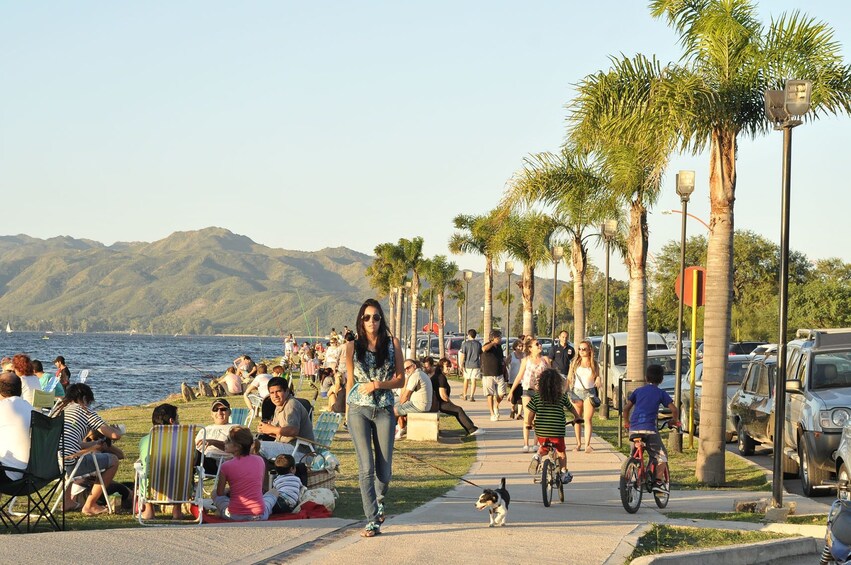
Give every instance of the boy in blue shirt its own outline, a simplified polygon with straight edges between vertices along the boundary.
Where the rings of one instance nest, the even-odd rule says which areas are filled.
[[[677,411],[672,399],[667,393],[658,386],[663,381],[664,369],[659,365],[649,365],[646,372],[646,378],[647,384],[635,390],[629,395],[627,404],[624,410],[625,427],[630,431],[630,440],[643,435],[651,463],[655,462],[655,475],[656,479],[653,490],[657,492],[666,492],[666,486],[664,482],[664,472],[667,467],[667,454],[658,431],[657,424],[658,413],[660,404],[668,407],[672,415],[672,421],[671,426],[676,427],[680,425],[675,418]]]

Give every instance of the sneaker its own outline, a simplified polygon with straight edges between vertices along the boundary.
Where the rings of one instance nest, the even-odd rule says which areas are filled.
[[[653,484],[652,490],[654,493],[667,494],[669,493],[669,487],[663,482],[658,480]]]
[[[499,408],[497,408],[494,413],[495,420],[493,421],[499,421],[500,419],[500,413]]]
[[[528,445],[524,445],[522,449],[523,453],[528,453],[530,451],[530,447]]]
[[[540,461],[540,455],[535,454],[532,458],[529,464],[528,471],[529,475],[537,475],[539,471]]]
[[[467,434],[471,437],[474,436],[479,436],[485,433],[485,430],[478,428],[475,429],[475,430]]]
[[[562,484],[568,484],[573,481],[573,476],[569,471],[565,471],[562,475],[561,478]]]
[[[490,421],[494,422],[498,421],[498,416],[494,414],[493,413],[490,417]]]

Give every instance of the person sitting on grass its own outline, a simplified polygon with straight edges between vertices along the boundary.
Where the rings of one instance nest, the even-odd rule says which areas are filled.
[[[161,425],[166,426],[179,424],[177,406],[165,403],[159,405],[153,410],[152,417],[152,423],[155,427]],[[139,445],[139,461],[141,464],[143,472],[147,475],[148,462],[150,447],[150,434],[147,434],[141,438]],[[141,513],[144,520],[153,520],[155,517],[155,512],[154,505],[150,503],[145,503]],[[179,503],[172,505],[172,515],[173,519],[182,519],[183,515]]]
[[[655,465],[655,483],[653,487],[654,492],[666,493],[668,488],[664,481],[665,471],[667,467],[667,453],[658,431],[657,420],[660,405],[667,406],[672,415],[672,427],[679,427],[680,423],[676,419],[677,410],[670,396],[658,386],[663,380],[664,368],[660,365],[652,364],[647,367],[646,374],[647,384],[635,390],[629,395],[627,404],[624,409],[624,427],[630,431],[630,441],[642,435],[649,455],[651,465]]]
[[[535,433],[539,447],[547,441],[554,445],[562,475],[562,481],[565,485],[572,480],[572,476],[567,469],[564,437],[566,423],[565,410],[573,414],[574,419],[578,418],[567,393],[564,392],[563,379],[557,370],[549,368],[540,373],[537,391],[528,402],[526,416],[526,425],[530,427],[534,425]],[[533,458],[533,465],[537,466],[541,456],[547,452],[540,447],[538,453]]]
[[[278,498],[272,510],[272,514],[285,513],[291,513],[298,504],[303,485],[300,478],[295,475],[295,460],[291,455],[281,454],[274,460],[276,477],[273,480],[273,486],[278,492]]]
[[[236,426],[230,430],[224,449],[234,458],[222,463],[214,499],[214,503],[218,513],[223,518],[235,521],[267,520],[278,498],[278,490],[272,489],[264,494],[262,488],[266,467],[264,460],[260,457],[250,453],[254,440],[250,429],[240,426]]]

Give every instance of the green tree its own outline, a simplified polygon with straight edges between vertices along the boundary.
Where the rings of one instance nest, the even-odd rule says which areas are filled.
[[[423,241],[423,237],[416,237],[410,240],[403,238],[399,238],[398,245],[400,252],[400,258],[405,270],[410,272],[411,287],[409,293],[409,297],[411,310],[410,329],[410,338],[408,346],[408,358],[415,359],[416,355],[417,325],[417,311],[419,304],[420,278],[424,265],[424,258],[422,253]]]
[[[426,277],[429,281],[432,291],[432,295],[436,298],[438,317],[438,326],[439,352],[440,358],[445,357],[445,296],[447,290],[456,278],[458,271],[458,267],[454,262],[450,262],[445,255],[438,255],[430,260],[426,261],[425,269]]]

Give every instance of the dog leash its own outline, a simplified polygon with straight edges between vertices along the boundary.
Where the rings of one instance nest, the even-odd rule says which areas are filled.
[[[406,452],[402,450],[397,447],[393,448],[401,454],[406,456],[419,462],[424,464],[449,476],[457,479],[475,487],[480,488],[484,488],[479,485],[475,483],[439,467],[415,455]]]

